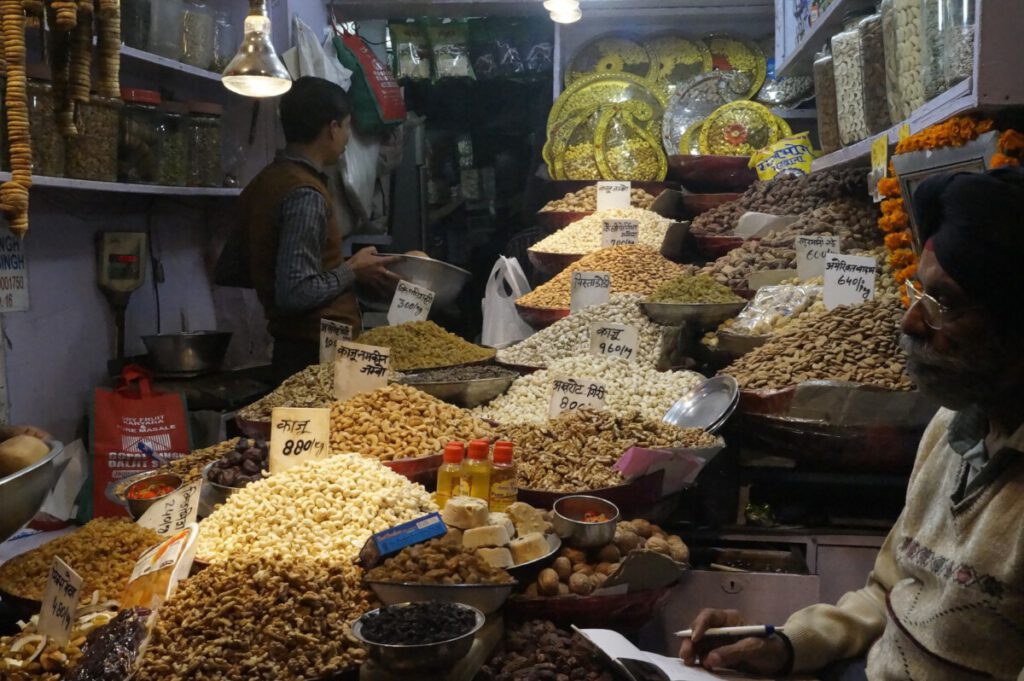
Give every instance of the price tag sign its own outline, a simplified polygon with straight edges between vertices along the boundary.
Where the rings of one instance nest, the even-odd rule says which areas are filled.
[[[639,239],[639,221],[628,219],[603,219],[602,242],[602,246],[606,247],[624,245],[632,245],[637,243]]]
[[[596,207],[598,211],[627,208],[631,207],[631,182],[607,181],[597,182],[596,190],[597,194]]]
[[[898,130],[898,141],[901,142],[912,135],[909,123],[903,123]]]
[[[595,410],[601,410],[605,408],[606,386],[601,382],[588,379],[579,379],[558,377],[553,380],[551,398],[549,408],[549,418],[554,418],[565,412],[584,409]]]
[[[433,291],[408,282],[400,281],[397,286],[387,317],[389,325],[395,326],[405,323],[427,320],[435,295]]]
[[[830,311],[839,306],[860,304],[874,298],[877,263],[874,258],[848,255],[828,254],[825,263],[824,282],[824,305]]]
[[[269,450],[269,468],[271,474],[276,474],[310,459],[321,459],[331,454],[330,439],[330,408],[296,408],[280,407],[272,409],[271,428],[271,436]]]
[[[570,312],[574,313],[591,306],[604,304],[609,301],[611,282],[611,275],[607,272],[589,272],[575,271],[572,275]]]
[[[201,490],[201,480],[182,487],[150,506],[136,522],[140,525],[153,530],[162,536],[168,536],[182,531],[190,524],[196,522]]]
[[[44,589],[37,627],[39,633],[53,638],[58,646],[64,647],[69,641],[79,600],[79,594],[84,579],[58,557],[54,556],[51,566],[47,583]]]
[[[326,319],[321,319],[320,324],[320,364],[333,364],[336,354],[337,342],[340,340],[352,340],[353,329],[350,325]]]
[[[336,400],[345,401],[359,394],[370,392],[386,386],[390,357],[390,348],[364,345],[348,341],[338,341],[334,369],[334,395]]]
[[[840,254],[840,238],[836,236],[797,236],[795,244],[796,248],[798,277],[804,281],[816,277],[823,276],[826,257],[830,254]]]
[[[13,235],[7,226],[0,226],[0,313],[29,310],[29,297],[27,263],[22,239]]]
[[[883,177],[887,169],[888,159],[888,132],[881,135],[872,142],[871,147],[871,163],[873,172],[881,172]]]
[[[603,357],[609,356],[621,358],[632,361],[636,359],[639,344],[637,327],[609,322],[593,322],[590,328],[590,349],[592,354]]]

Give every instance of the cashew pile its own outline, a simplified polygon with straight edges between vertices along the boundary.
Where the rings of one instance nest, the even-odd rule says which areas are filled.
[[[913,386],[906,372],[905,356],[898,344],[900,325],[904,311],[898,298],[884,298],[859,305],[839,307],[829,312],[799,320],[771,338],[766,344],[744,356],[721,372],[733,376],[746,390],[780,389],[809,380],[834,380],[847,381],[894,390],[911,390]]]
[[[545,423],[548,419],[549,405],[555,377],[597,380],[604,384],[607,391],[605,399],[606,409],[615,414],[640,411],[643,416],[659,421],[681,396],[706,379],[695,372],[659,372],[652,367],[636,364],[623,359],[599,357],[587,354],[560,359],[549,363],[548,368],[523,377],[516,381],[506,394],[474,410],[477,415],[504,424],[527,423]]]
[[[597,196],[596,185],[590,185],[576,192],[569,193],[560,199],[550,201],[539,212],[592,212],[597,210]],[[650,208],[656,197],[640,188],[631,188],[631,206],[645,209]]]
[[[392,384],[376,391],[361,394],[347,401],[333,404],[331,415],[331,444],[334,451],[351,451],[373,459],[387,461],[433,455],[442,451],[446,443],[452,440],[468,440],[488,436],[488,426],[467,411],[448,404],[414,388],[398,384]]]
[[[591,326],[593,322],[612,322],[635,327],[638,332],[638,344],[637,353],[633,360],[638,363],[652,366],[658,362],[662,352],[662,338],[665,328],[649,320],[638,305],[644,296],[637,294],[612,294],[608,303],[587,308],[561,320],[509,348],[498,350],[497,360],[504,363],[536,367],[544,367],[557,359],[589,353]]]
[[[195,679],[221,679],[225,681],[246,681],[250,679],[305,680],[332,678],[365,662],[366,652],[350,630],[350,623],[375,606],[373,597],[361,586],[362,570],[345,561],[320,559],[287,553],[270,553],[262,557],[248,556],[207,567],[181,584],[162,608],[135,677],[139,681],[180,681]],[[288,537],[281,537],[281,548],[291,545]]]
[[[533,245],[529,250],[540,253],[585,254],[602,248],[603,221],[609,219],[624,220],[637,220],[639,230],[637,243],[656,249],[660,249],[665,239],[670,220],[648,210],[633,208],[599,211],[573,223]]]
[[[437,510],[430,496],[422,486],[414,484],[375,461],[355,454],[335,454],[325,459],[309,461],[240,489],[201,523],[196,556],[207,562],[232,561],[243,555],[268,556],[283,551],[292,557],[312,560],[321,558],[341,562],[354,558],[372,534]]]
[[[656,249],[639,245],[626,245],[603,249],[585,256],[547,282],[517,300],[517,304],[528,307],[556,309],[566,309],[570,307],[572,274],[577,271],[587,272],[591,271],[608,272],[611,278],[611,293],[634,292],[649,296],[664,280],[677,278],[691,272],[692,268],[679,265],[664,258]]]
[[[637,412],[627,412],[619,416],[603,411],[579,411],[567,413],[542,425],[523,424],[502,428],[503,437],[515,443],[518,465],[518,484],[520,488],[569,493],[583,492],[623,484],[623,477],[611,468],[631,446],[651,448],[706,448],[719,443],[716,437],[698,429],[682,429],[664,422],[645,418]]]

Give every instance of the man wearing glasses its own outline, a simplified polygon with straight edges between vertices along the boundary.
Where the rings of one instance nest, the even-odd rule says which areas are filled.
[[[783,634],[737,641],[703,636],[707,628],[742,624],[744,618],[735,611],[704,610],[693,624],[694,636],[684,642],[680,654],[688,663],[713,668],[735,668],[778,677],[792,671],[821,673],[821,679],[924,680],[1024,679],[1024,386],[1024,173],[1016,169],[932,177],[915,190],[913,206],[923,248],[916,280],[907,284],[910,306],[904,318],[901,345],[908,357],[908,371],[920,389],[943,405],[922,438],[902,513],[880,551],[865,588],[845,595],[836,605],[815,605],[795,613],[785,624]]]
[[[357,335],[361,329],[361,318],[354,288],[356,283],[383,291],[392,290],[400,278],[385,267],[397,258],[377,256],[375,248],[363,249],[347,260],[342,257],[342,231],[334,211],[325,168],[335,164],[347,146],[350,134],[352,105],[348,94],[336,84],[316,77],[301,77],[281,99],[279,109],[286,142],[284,150],[247,185],[240,198],[240,226],[227,245],[218,265],[218,279],[231,279],[234,268],[242,269],[243,276],[256,290],[268,320],[268,329],[274,339],[273,368],[278,382],[319,360],[320,319],[324,318],[348,324]]]

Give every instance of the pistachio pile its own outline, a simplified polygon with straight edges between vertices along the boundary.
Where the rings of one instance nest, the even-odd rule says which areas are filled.
[[[532,252],[567,254],[586,254],[602,248],[602,238],[604,220],[635,220],[638,224],[638,243],[659,250],[664,242],[670,220],[648,210],[633,208],[600,211],[579,220],[545,238],[530,248]]]
[[[774,336],[764,345],[739,359],[721,372],[734,377],[745,390],[765,390],[780,389],[809,380],[842,380],[894,390],[912,390],[913,386],[906,372],[905,356],[898,344],[900,325],[904,311],[898,298],[888,297],[854,306],[843,306],[822,314],[801,319]]]
[[[449,366],[487,360],[494,356],[494,350],[477,346],[447,331],[431,321],[408,322],[397,326],[388,326],[372,329],[362,334],[358,340],[359,344],[387,347],[391,350],[390,365],[391,369],[401,372]]]
[[[548,202],[539,212],[592,212],[597,210],[597,196],[596,185],[590,185],[576,192],[567,193],[564,197]],[[632,207],[648,209],[653,204],[655,197],[641,188],[631,188],[631,203]]]
[[[743,298],[736,295],[730,288],[719,283],[707,275],[699,275],[682,277],[666,283],[659,287],[650,297],[650,302],[697,304],[718,304],[743,302]]]
[[[332,365],[323,365],[315,364],[287,378],[276,390],[238,411],[238,416],[249,421],[270,421],[272,411],[276,407],[319,408],[328,406],[334,402],[334,369]]]

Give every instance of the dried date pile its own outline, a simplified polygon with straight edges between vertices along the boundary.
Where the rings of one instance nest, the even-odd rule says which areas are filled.
[[[508,632],[503,652],[491,659],[475,677],[474,681],[613,681],[614,677],[598,655],[582,637],[562,630],[549,621],[537,620],[520,625]]]

